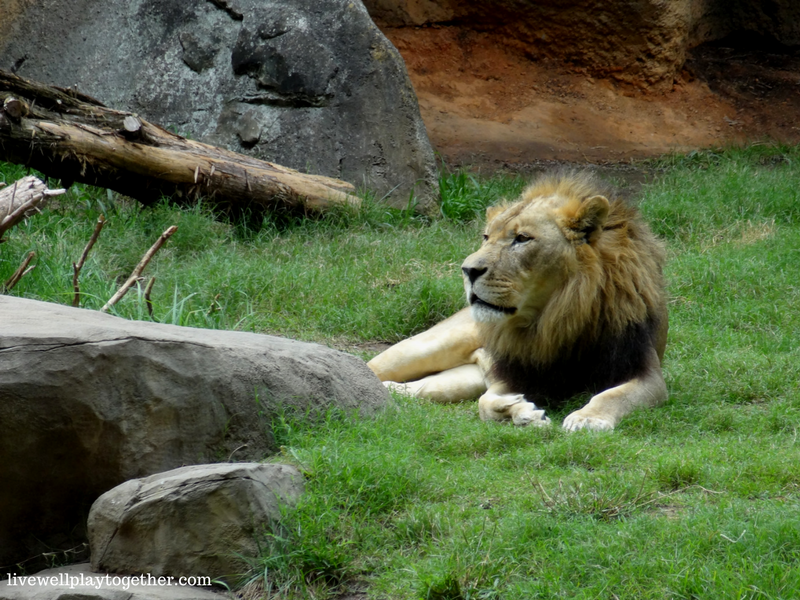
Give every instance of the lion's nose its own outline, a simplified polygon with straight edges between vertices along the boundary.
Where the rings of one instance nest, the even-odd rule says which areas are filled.
[[[464,276],[469,279],[470,283],[474,283],[480,276],[487,272],[488,268],[468,267],[464,266],[462,269]]]

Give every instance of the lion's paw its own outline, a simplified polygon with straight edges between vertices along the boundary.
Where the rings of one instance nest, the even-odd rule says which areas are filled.
[[[526,403],[530,405],[513,415],[512,420],[513,424],[519,426],[533,426],[542,427],[551,425],[551,421],[546,415],[544,410],[537,409],[532,403]]]
[[[565,418],[562,426],[565,430],[573,432],[581,430],[600,431],[609,431],[614,429],[614,425],[611,421],[604,418],[595,416],[581,415],[579,410],[572,413]]]

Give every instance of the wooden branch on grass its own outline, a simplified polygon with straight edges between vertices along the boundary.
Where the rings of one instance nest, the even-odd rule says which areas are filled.
[[[282,207],[319,210],[336,205],[360,205],[351,184],[333,178],[303,174],[291,169],[188,139],[172,133],[133,114],[104,107],[100,102],[80,93],[34,82],[0,70],[0,159],[32,167],[65,182],[78,181],[111,189],[147,204],[157,201],[163,196],[185,201],[203,197],[218,208],[240,210],[269,210]]]
[[[96,242],[106,221],[103,215],[100,215],[94,229],[93,233],[84,249],[82,254],[78,262],[73,264],[73,286],[74,294],[72,304],[73,307],[80,307],[80,301],[79,275],[84,265],[89,253]]]
[[[144,298],[148,313],[152,318],[153,314],[153,304],[151,298],[151,294],[153,286],[155,282],[156,277],[154,276],[150,278],[150,279],[145,289],[144,294]]]
[[[36,210],[37,205],[47,198],[53,196],[62,194],[66,191],[62,189],[51,190],[39,179],[34,176],[27,176],[17,181],[12,185],[0,190],[0,243],[5,232]]]
[[[147,251],[133,271],[129,278],[119,289],[109,301],[101,308],[101,312],[106,312],[122,298],[128,291],[139,279],[142,272],[155,254],[173,233],[177,230],[177,226],[172,226],[165,230],[151,248]]]
[[[20,266],[8,280],[4,283],[0,292],[4,294],[12,290],[23,276],[24,276],[34,269],[36,265],[28,266],[31,261],[35,256],[35,252],[31,251],[22,262]]]

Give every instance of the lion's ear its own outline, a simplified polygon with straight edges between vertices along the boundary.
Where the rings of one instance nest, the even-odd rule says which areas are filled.
[[[574,217],[570,219],[569,226],[575,234],[575,239],[582,239],[590,243],[594,241],[606,222],[609,213],[610,207],[609,201],[603,196],[598,195],[586,199],[580,206]]]

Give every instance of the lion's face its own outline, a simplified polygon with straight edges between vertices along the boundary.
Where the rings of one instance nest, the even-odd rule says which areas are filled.
[[[602,226],[608,214],[609,203],[603,196],[595,196],[581,201],[556,195],[543,197],[528,197],[524,195],[518,203],[490,208],[487,212],[487,222],[482,247],[465,260],[462,266],[466,295],[476,321],[486,323],[512,319],[524,325],[535,319],[553,295],[577,270],[579,246],[592,243],[594,235]]]

